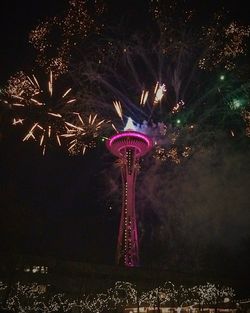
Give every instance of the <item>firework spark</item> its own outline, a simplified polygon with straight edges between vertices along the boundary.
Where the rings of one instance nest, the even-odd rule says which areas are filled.
[[[168,149],[165,148],[161,146],[156,146],[155,151],[153,155],[154,158],[161,161],[166,161],[169,159],[176,164],[180,164],[181,160],[180,161],[180,157],[178,154],[176,147]]]
[[[99,16],[103,13],[104,9],[102,1],[96,0],[93,2],[94,8],[90,14],[89,9],[86,1],[80,0],[68,0],[68,8],[63,15],[54,17],[49,20],[40,23],[35,29],[30,32],[29,39],[30,42],[36,50],[38,54],[36,60],[38,64],[48,71],[46,72],[53,71],[55,78],[67,72],[68,72],[69,63],[72,55],[72,49],[83,40],[86,38],[91,31],[99,34],[101,27],[96,24],[94,19],[91,14]]]
[[[222,27],[222,16],[218,15],[212,25],[207,27],[203,27],[203,32],[201,37],[204,42],[207,48],[205,52],[203,57],[199,60],[199,68],[204,69],[211,70],[221,65],[227,70],[232,70],[235,66],[235,60],[238,56],[246,54],[246,40],[250,34],[250,27],[241,25],[234,21]]]
[[[165,84],[159,84],[159,82],[157,82],[155,86],[154,93],[155,97],[153,103],[155,105],[161,102],[162,99],[166,91],[166,89]]]
[[[113,104],[118,115],[123,122],[123,116],[121,102],[119,101],[113,101]]]
[[[176,53],[178,54],[178,50],[184,50],[187,55],[192,47],[195,47],[199,53],[197,65],[201,69],[210,71],[221,66],[228,70],[232,70],[235,66],[235,62],[239,56],[246,54],[247,45],[245,41],[249,38],[250,32],[250,27],[242,25],[238,22],[234,21],[227,22],[227,13],[222,10],[222,12],[211,15],[211,22],[193,30],[190,38],[185,38],[189,31],[185,31],[191,29],[195,20],[201,12],[196,9],[191,10],[184,5],[182,1],[171,1],[171,6],[168,2],[156,0],[152,0],[150,4],[150,11],[153,18],[156,22],[163,35],[163,44],[162,49],[165,54]],[[184,33],[179,32],[180,29],[185,29]]]
[[[60,136],[68,139],[68,150],[71,155],[81,154],[84,155],[87,149],[95,148],[97,139],[100,135],[104,127],[104,125],[108,122],[103,119],[99,119],[97,114],[91,114],[85,118],[78,112],[73,112],[75,119],[73,123],[65,122],[66,126],[66,132]]]
[[[181,100],[176,103],[176,104],[172,109],[172,114],[174,114],[180,112],[180,111],[184,106],[185,104],[183,100]]]
[[[209,64],[214,68],[218,66],[222,67],[229,62],[235,61],[237,56],[244,52],[244,46],[245,40],[248,36],[248,30],[237,23],[227,23],[222,18],[210,27],[206,22],[203,27],[195,28],[194,12],[185,9],[179,17],[178,5],[173,2],[173,6],[166,5],[166,12],[161,7],[166,2],[152,0],[151,3],[157,3],[158,9],[152,11],[154,18],[153,22],[159,31],[156,37],[154,32],[151,33],[152,39],[149,44],[145,44],[145,36],[136,34],[125,41],[118,35],[123,32],[117,32],[113,38],[107,38],[98,42],[98,58],[100,62],[90,60],[81,62],[81,69],[77,69],[76,78],[83,79],[89,83],[90,95],[84,102],[94,104],[98,110],[105,108],[110,119],[114,111],[122,122],[129,116],[136,122],[138,131],[146,132],[156,131],[153,125],[155,121],[160,121],[167,125],[175,125],[180,131],[169,132],[168,126],[164,128],[165,136],[157,144],[166,150],[166,158],[176,160],[190,156],[191,136],[195,136],[199,124],[196,120],[202,117],[203,111],[207,113],[209,110],[201,110],[208,104],[218,87],[218,80],[213,84],[205,71],[200,70],[199,60],[205,58],[204,69],[209,70]],[[216,64],[212,53],[213,47],[220,51],[218,64]],[[118,131],[124,128],[118,126],[114,117],[113,129]],[[224,38],[212,37],[212,31],[216,28],[216,34]],[[235,35],[237,40],[232,46],[230,41]],[[217,103],[222,102],[222,95],[216,95],[218,99]],[[214,104],[210,111],[215,114],[216,108]],[[189,139],[187,143],[180,142],[184,137]],[[189,125],[190,121],[196,125],[195,131],[190,132],[194,128],[193,124]],[[185,25],[188,27],[176,27],[177,24]],[[204,37],[207,29],[208,31],[206,41]],[[230,46],[234,52],[229,53]],[[214,119],[208,121],[212,124]],[[224,31],[218,31],[218,27]],[[185,106],[185,112],[181,112]],[[184,135],[185,130],[189,133]],[[98,85],[98,92],[95,91]],[[110,111],[114,106],[115,110]],[[210,40],[214,40],[213,45]]]
[[[48,144],[53,142],[60,146],[61,146],[60,134],[65,130],[65,124],[62,113],[66,106],[76,101],[76,98],[71,96],[71,88],[67,89],[60,96],[54,88],[54,80],[53,73],[50,72],[48,81],[44,89],[35,75],[29,76],[22,72],[20,72],[9,79],[5,92],[14,115],[12,125],[22,125],[29,129],[23,138],[23,141],[33,140],[37,141],[42,148],[43,154],[45,154]]]
[[[148,98],[149,92],[150,91],[147,91],[143,90],[141,94],[140,103],[140,105],[145,105],[146,102]]]

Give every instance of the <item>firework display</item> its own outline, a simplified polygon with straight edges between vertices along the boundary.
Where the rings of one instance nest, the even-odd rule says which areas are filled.
[[[221,65],[227,70],[232,70],[236,66],[235,59],[241,55],[246,53],[246,38],[248,38],[250,34],[250,27],[241,25],[236,22],[232,22],[225,26],[221,28],[219,20],[223,18],[219,15],[217,15],[212,25],[203,29],[201,40],[206,43],[209,48],[203,55],[203,56],[199,61],[199,68],[204,69],[212,70],[220,65]]]
[[[121,89],[110,83],[105,76],[99,75],[98,72],[92,76],[93,83],[96,83],[95,79],[97,78],[101,87],[100,94],[96,94],[91,97],[90,101],[100,103],[106,110],[107,117],[111,118],[111,125],[117,133],[122,130],[127,130],[125,124],[127,120],[133,121],[134,125],[133,128],[138,131],[149,135],[157,146],[161,145],[165,145],[164,148],[168,153],[168,160],[171,160],[178,164],[177,159],[181,158],[184,151],[184,147],[179,147],[178,158],[176,153],[175,158],[173,152],[178,148],[172,149],[181,131],[179,120],[175,120],[175,116],[183,110],[185,101],[181,100],[176,103],[170,104],[169,103],[167,88],[166,84],[158,81],[152,84],[151,88],[140,90],[141,83],[138,87],[139,90],[135,90],[133,94],[129,93],[126,88],[128,83],[127,80],[123,86],[124,78],[119,75],[119,71],[114,73],[111,66],[107,71],[111,71],[111,78],[113,74],[121,83]],[[159,117],[159,111],[164,112],[164,116],[163,121],[156,122]],[[167,158],[160,158],[156,148],[155,153],[155,157],[163,161],[167,159]],[[111,92],[107,95],[102,88],[106,88]],[[84,72],[84,75],[91,75],[94,73]],[[137,88],[137,86],[132,80],[131,85]],[[112,95],[116,100],[111,100],[110,95]],[[139,95],[136,100],[134,93]],[[114,108],[109,104],[113,103],[113,107]],[[83,100],[85,96],[83,93]]]
[[[153,21],[158,29],[158,33],[152,34],[150,41],[136,34],[131,38],[127,37],[125,41],[120,39],[118,32],[107,38],[103,35],[102,39],[97,39],[93,47],[95,54],[75,63],[72,73],[75,81],[80,84],[85,83],[84,88],[80,90],[78,95],[82,100],[84,113],[78,112],[87,119],[91,115],[99,114],[100,119],[113,121],[110,125],[118,132],[125,117],[130,116],[139,126],[146,120],[150,127],[159,121],[165,123],[167,131],[175,129],[174,134],[164,134],[168,136],[173,136],[177,139],[180,133],[188,129],[189,119],[185,111],[189,112],[201,121],[206,119],[206,124],[210,117],[202,116],[200,106],[206,105],[208,98],[216,97],[215,103],[226,101],[234,108],[238,105],[238,100],[232,99],[228,100],[230,93],[215,95],[218,87],[210,84],[204,85],[204,73],[219,68],[229,71],[235,67],[235,62],[240,55],[244,55],[246,50],[246,41],[250,33],[250,28],[235,21],[228,21],[222,13],[216,14],[203,26],[198,28],[194,26],[197,21],[198,13],[194,10],[185,7],[181,1],[165,1],[152,0],[149,5],[149,10]],[[99,33],[100,28],[97,24],[94,17],[101,16],[104,11],[104,5],[99,1],[95,1],[94,6],[95,14],[90,15],[90,7],[87,1],[69,1],[67,10],[63,16],[54,17],[39,24],[30,34],[30,41],[38,52],[38,61],[48,70],[53,69],[55,77],[68,71],[71,60],[71,49],[80,43],[80,38],[86,38],[89,34]],[[189,143],[179,147],[171,145],[160,146],[158,141],[155,151],[155,157],[162,160],[172,159],[177,165],[182,157],[187,157],[187,145],[191,150]],[[116,121],[112,111],[112,103],[121,122]],[[59,31],[59,46],[52,33]],[[90,143],[80,148],[73,151],[84,151],[87,146],[95,146]],[[232,134],[238,132],[231,126],[227,131]],[[184,113],[185,119],[184,124],[180,118]],[[214,115],[218,107],[214,106]],[[73,132],[71,128],[70,134],[73,138]],[[22,123],[17,119],[14,123]],[[78,128],[78,137],[81,132]],[[179,140],[174,140],[177,145]],[[187,30],[182,32],[183,27]],[[180,26],[178,31],[176,25]],[[70,138],[69,134],[64,136]],[[167,138],[165,142],[170,143]]]
[[[194,27],[199,13],[187,7],[181,2],[150,0],[149,11],[157,33],[148,29],[152,37],[146,41],[143,35],[126,36],[125,40],[119,36],[119,32],[123,33],[124,29],[119,29],[105,37],[105,27],[95,20],[104,14],[104,4],[100,1],[96,1],[90,5],[89,1],[70,0],[64,14],[56,16],[42,22],[30,32],[29,40],[37,52],[37,62],[51,74],[51,85],[61,75],[67,73],[72,62],[75,64],[69,71],[78,88],[78,97],[82,106],[72,111],[76,114],[64,123],[59,109],[39,104],[47,102],[38,98],[47,94],[49,99],[54,97],[49,86],[43,93],[35,76],[28,76],[23,72],[19,72],[8,80],[7,94],[16,110],[20,111],[13,119],[13,125],[23,125],[27,119],[27,109],[38,108],[42,111],[53,110],[44,115],[48,118],[47,125],[42,126],[41,118],[37,116],[23,140],[36,139],[46,151],[45,142],[55,137],[57,143],[61,146],[61,133],[67,141],[70,154],[85,153],[86,148],[93,148],[96,144],[96,139],[105,125],[104,121],[110,120],[109,126],[104,128],[107,133],[101,132],[105,138],[113,128],[117,133],[123,128],[127,118],[131,117],[137,126],[138,130],[151,136],[155,144],[154,157],[161,161],[171,160],[176,164],[180,163],[182,158],[189,156],[192,150],[192,142],[181,142],[180,137],[190,137],[190,126],[195,120],[197,128],[191,133],[196,135],[200,126],[208,125],[214,116],[224,122],[227,133],[233,137],[240,132],[231,121],[236,118],[246,120],[246,135],[248,127],[246,115],[235,112],[229,113],[221,107],[225,105],[236,111],[244,108],[241,95],[243,91],[247,102],[249,85],[227,86],[226,74],[221,75],[220,83],[211,84],[211,78],[207,84],[207,73],[217,68],[232,72],[238,57],[246,53],[246,41],[250,33],[250,28],[235,21],[228,21],[225,14],[216,14],[201,27]],[[89,44],[89,51],[95,50],[95,53],[78,60],[72,59],[72,48],[78,45],[91,34],[100,34],[101,27],[104,31],[102,37],[96,38],[94,45]],[[211,98],[215,104],[208,110],[205,109]],[[165,132],[159,131],[158,126],[160,122],[165,126]],[[70,92],[59,100],[66,103]],[[176,25],[180,26],[178,31]]]
[[[200,69],[212,71],[219,66],[227,70],[231,70],[235,67],[237,58],[242,55],[246,54],[247,47],[246,42],[250,34],[250,27],[243,25],[236,21],[227,21],[227,12],[222,10],[220,13],[213,14],[208,23],[200,28],[195,25],[196,21],[199,17],[197,10],[188,8],[182,1],[171,1],[152,0],[150,3],[150,11],[154,19],[158,23],[163,35],[167,33],[171,36],[163,38],[162,43],[162,48],[164,53],[169,54],[175,53],[181,50],[187,55],[191,53],[198,53],[197,58],[197,64]],[[192,29],[192,34],[189,30],[191,26],[196,26],[196,29]],[[173,29],[173,24],[180,26]],[[186,29],[182,34],[180,29]],[[194,47],[196,51],[192,51]]]
[[[48,71],[53,71],[56,77],[67,72],[73,48],[80,42],[86,38],[91,31],[99,33],[101,26],[96,25],[93,17],[91,17],[88,1],[80,0],[68,0],[68,8],[63,15],[54,17],[49,20],[42,22],[34,29],[30,32],[29,39],[30,42],[37,51],[37,63]],[[92,12],[99,16],[103,13],[104,7],[102,1],[95,0],[93,3],[93,7]]]
[[[75,112],[74,114],[77,120],[73,123],[65,122],[67,132],[60,136],[69,139],[68,148],[69,153],[73,155],[81,153],[83,156],[87,148],[96,148],[96,138],[99,137],[101,131],[105,121],[105,119],[99,120],[97,114],[93,115],[90,114],[86,119],[85,123],[80,113]]]
[[[65,129],[65,122],[62,115],[65,107],[75,103],[76,99],[71,94],[71,88],[69,88],[60,93],[55,90],[54,85],[53,73],[50,72],[48,80],[46,84],[39,82],[35,75],[29,76],[22,72],[20,72],[9,79],[5,92],[5,93],[14,115],[12,123],[14,126],[23,125],[29,131],[23,136],[23,141],[33,140],[37,141],[42,148],[43,154],[45,154],[47,145],[51,142],[61,146],[61,141],[60,136]]]
[[[13,155],[22,143],[34,143],[46,158],[34,156],[44,167],[54,166],[55,171],[63,162],[72,165],[72,170],[65,169],[65,181],[73,181],[68,197],[79,193],[78,180],[74,178],[78,164],[88,167],[83,176],[85,184],[89,173],[93,171],[91,190],[81,204],[89,208],[92,200],[96,200],[96,215],[100,213],[99,206],[109,215],[113,241],[115,232],[119,232],[118,263],[128,266],[146,265],[182,268],[189,270],[193,265],[195,269],[218,267],[224,262],[224,255],[214,261],[209,253],[213,244],[224,247],[230,258],[235,262],[233,252],[249,256],[249,230],[239,216],[248,217],[246,191],[249,181],[247,160],[250,134],[250,86],[249,77],[250,69],[247,58],[249,47],[250,27],[234,12],[228,12],[221,8],[216,14],[213,5],[207,10],[203,4],[182,0],[151,0],[133,3],[96,0],[68,0],[62,5],[63,11],[43,19],[29,33],[30,52],[23,59],[20,53],[12,66],[16,65],[16,73],[10,68],[0,94],[1,110],[0,140],[6,152]],[[105,144],[118,159],[115,164],[122,171],[122,214],[120,231],[112,229],[118,215],[116,209],[120,193],[113,197],[114,192],[119,190],[118,178],[115,173],[107,176],[107,165],[111,158],[105,148]],[[93,298],[90,294],[79,302],[80,310],[100,311],[107,305],[105,298],[108,292]],[[44,311],[51,311],[59,306],[56,302],[63,303],[63,310],[70,311],[74,306],[58,294]],[[112,260],[104,246],[96,250],[89,259]],[[142,187],[136,195],[139,210],[135,213],[134,207],[136,174],[141,170],[139,182]],[[106,183],[112,187],[106,193],[98,186],[100,173],[107,178]],[[152,306],[158,290],[152,290],[141,297]],[[48,199],[46,206],[53,205],[56,186],[47,191]],[[75,196],[74,201],[62,201],[62,206],[75,207],[81,202]],[[55,154],[62,152],[61,157],[54,159],[46,154],[52,147]],[[13,192],[8,175],[7,180],[6,199]],[[96,199],[99,192],[106,202],[102,205]],[[14,298],[8,308],[18,306],[18,299]],[[27,171],[22,179],[29,184],[31,180]],[[237,250],[237,235],[244,248]],[[32,293],[26,286],[21,293]],[[25,145],[21,154],[31,150]],[[145,150],[151,150],[150,156],[143,155]],[[75,235],[80,237],[80,230],[74,229]],[[96,227],[97,234],[101,236],[101,228]],[[141,239],[140,263],[138,247]],[[199,288],[194,291],[200,296],[202,292]],[[169,290],[179,293],[170,286],[165,287]],[[144,149],[148,139],[150,149]],[[50,12],[56,8],[54,2]],[[209,225],[214,226],[210,234]],[[71,249],[64,255],[70,255]],[[220,229],[223,236],[218,236]],[[186,297],[186,290],[181,290]]]

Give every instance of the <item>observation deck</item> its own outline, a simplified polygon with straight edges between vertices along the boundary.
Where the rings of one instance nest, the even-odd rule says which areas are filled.
[[[152,141],[148,136],[136,131],[129,130],[117,134],[113,136],[107,140],[106,145],[109,151],[113,154],[118,157],[121,157],[125,155],[127,148],[131,148],[135,150],[135,154],[138,158],[145,155],[146,154],[151,150],[153,146],[153,142]]]

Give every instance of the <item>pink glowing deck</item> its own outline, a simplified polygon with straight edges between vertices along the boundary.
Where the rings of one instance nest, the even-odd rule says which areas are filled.
[[[148,153],[151,149],[153,145],[152,141],[149,137],[142,133],[134,131],[124,131],[126,132],[119,133],[111,137],[106,143],[107,147],[112,153],[113,154],[119,157],[123,156],[124,154],[123,148],[134,148],[137,157],[140,157]]]

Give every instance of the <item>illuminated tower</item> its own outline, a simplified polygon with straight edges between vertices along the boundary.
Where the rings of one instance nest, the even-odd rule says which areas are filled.
[[[107,147],[111,153],[119,158],[119,164],[121,168],[122,184],[123,186],[122,207],[118,238],[117,247],[117,264],[123,265],[131,267],[139,265],[139,254],[138,239],[135,206],[135,186],[137,174],[139,167],[139,158],[150,151],[153,145],[152,141],[149,137],[142,133],[128,129],[126,131],[116,134],[107,140]]]

